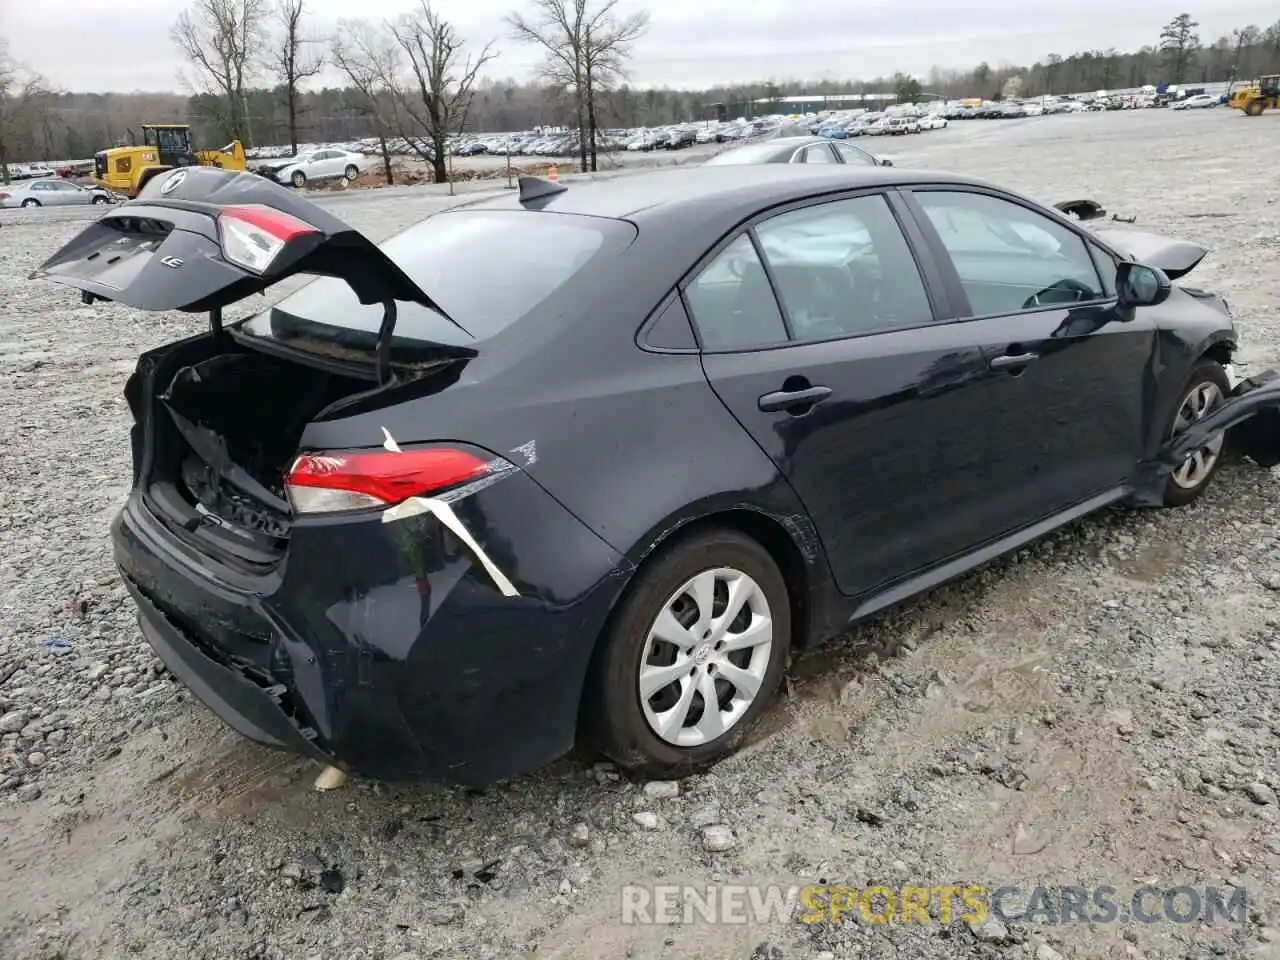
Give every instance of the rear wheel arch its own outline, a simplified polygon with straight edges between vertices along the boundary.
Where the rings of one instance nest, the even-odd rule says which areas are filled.
[[[645,751],[637,752],[630,730],[630,721],[614,713],[616,677],[620,655],[626,659],[637,609],[630,601],[639,591],[652,590],[652,577],[668,564],[686,562],[677,556],[684,545],[696,550],[710,539],[722,539],[728,556],[748,545],[768,557],[781,579],[787,600],[786,623],[786,641],[770,671],[787,669],[787,653],[803,647],[808,631],[812,574],[800,545],[781,520],[753,509],[740,507],[702,515],[673,525],[646,546],[640,557],[626,572],[625,582],[615,593],[596,637],[579,694],[577,732],[578,747],[597,749],[635,773],[650,776],[676,775],[671,771],[685,762]],[[770,689],[752,710],[766,711],[773,700],[777,679],[764,685]],[[749,713],[740,731],[725,736],[741,738],[754,722]],[[714,760],[692,757],[688,773]],[[741,560],[723,559],[718,562],[736,567]],[[736,742],[727,748],[730,754],[737,749]],[[620,634],[620,623],[629,624]]]
[[[627,572],[625,580],[611,600],[609,612],[593,642],[592,663],[598,658],[605,638],[609,633],[624,599],[632,588],[640,572],[678,544],[712,530],[728,530],[739,533],[758,543],[769,555],[780,571],[787,588],[791,612],[791,629],[794,649],[806,647],[812,626],[810,600],[816,564],[808,564],[796,539],[779,520],[766,513],[748,508],[735,508],[705,514],[673,524],[659,536],[651,540]]]
[[[738,508],[704,515],[680,525],[651,546],[636,569],[677,542],[710,530],[723,529],[740,533],[762,546],[777,566],[786,584],[790,603],[793,648],[802,648],[809,634],[810,618],[809,599],[814,576],[795,537],[781,522],[770,515],[753,509]]]

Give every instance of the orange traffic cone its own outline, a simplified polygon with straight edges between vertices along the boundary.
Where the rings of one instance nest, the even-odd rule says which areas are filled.
[[[549,167],[547,175],[548,179],[554,182],[558,180],[558,173],[557,166],[553,164]]]

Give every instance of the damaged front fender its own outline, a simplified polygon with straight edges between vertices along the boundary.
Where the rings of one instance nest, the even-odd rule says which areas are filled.
[[[1140,466],[1131,502],[1141,505],[1160,505],[1163,501],[1166,480],[1189,456],[1212,441],[1215,436],[1226,432],[1225,448],[1247,457],[1263,468],[1280,464],[1280,370],[1272,369],[1240,382],[1228,399],[1211,413],[1171,439],[1158,450],[1155,457]]]

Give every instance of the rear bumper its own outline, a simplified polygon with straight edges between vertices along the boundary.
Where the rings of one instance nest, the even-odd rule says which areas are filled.
[[[184,631],[141,591],[137,584],[125,575],[125,583],[138,608],[139,626],[144,637],[165,665],[197,698],[242,735],[268,746],[286,748],[326,762],[332,758],[315,745],[312,729],[299,726],[283,709],[279,692],[263,686],[241,668],[201,646],[193,635]]]
[[[525,475],[519,473],[452,506],[486,552],[515,584],[520,596],[504,597],[482,565],[430,513],[384,524],[379,513],[297,525],[287,560],[269,576],[249,576],[215,564],[167,528],[135,492],[112,525],[116,561],[138,608],[143,635],[166,665],[203,703],[243,736],[380,779],[430,778],[477,786],[531,770],[568,751],[574,744],[582,685],[595,642],[623,580],[614,575],[622,559]]]

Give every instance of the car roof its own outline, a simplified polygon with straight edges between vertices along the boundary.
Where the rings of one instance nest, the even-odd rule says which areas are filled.
[[[803,136],[792,136],[780,137],[761,142],[781,148],[789,147],[794,148],[814,143],[826,142],[826,138],[812,135],[807,135]]]
[[[850,164],[810,165],[760,163],[747,165],[692,166],[564,184],[568,189],[523,206],[513,193],[467,205],[464,209],[535,209],[553,212],[652,222],[662,220],[695,222],[708,216],[743,219],[766,207],[825,193],[922,182],[985,184],[949,173],[912,171],[900,168]]]

